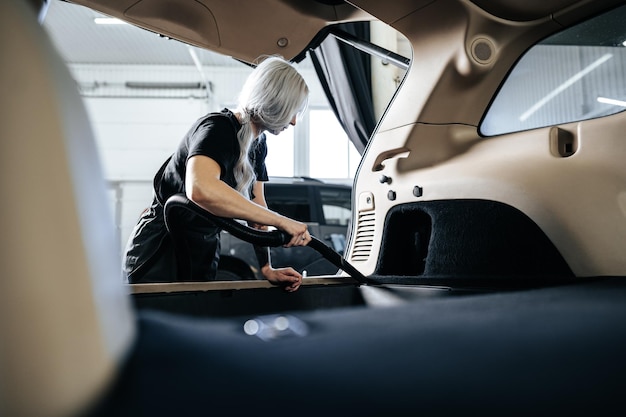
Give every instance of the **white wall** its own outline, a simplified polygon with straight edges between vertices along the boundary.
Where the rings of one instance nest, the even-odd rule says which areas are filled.
[[[172,152],[187,130],[196,119],[210,111],[215,111],[226,107],[233,108],[240,87],[251,69],[242,64],[242,68],[206,68],[204,77],[212,83],[213,91],[209,99],[197,97],[202,91],[164,90],[139,91],[122,87],[125,81],[160,82],[192,82],[202,81],[196,67],[156,66],[113,66],[73,65],[72,69],[82,91],[102,155],[106,178],[110,180],[140,180],[150,179],[163,160]],[[311,90],[310,107],[328,108],[327,102],[312,70],[301,70]],[[196,97],[176,98],[185,94]]]

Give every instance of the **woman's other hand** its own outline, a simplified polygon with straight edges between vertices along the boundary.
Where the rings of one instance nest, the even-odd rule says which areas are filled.
[[[284,287],[285,291],[292,292],[297,291],[302,282],[302,275],[292,268],[291,267],[275,269],[268,265],[267,265],[262,268],[262,272],[265,278],[271,283],[275,285],[279,285]]]

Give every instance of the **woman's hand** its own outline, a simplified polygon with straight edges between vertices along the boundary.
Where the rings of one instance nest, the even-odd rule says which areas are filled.
[[[306,246],[311,240],[311,236],[308,231],[307,225],[285,217],[283,220],[284,225],[278,228],[288,233],[293,238],[283,247],[300,246]],[[256,229],[265,231],[269,230],[267,226],[252,222],[248,222],[248,226]]]
[[[262,269],[262,273],[269,282],[275,285],[279,285],[284,287],[285,291],[292,292],[297,291],[302,282],[302,275],[292,268],[291,267],[275,269],[268,265],[265,265]]]
[[[311,240],[311,236],[308,231],[307,224],[299,222],[283,216],[281,223],[277,227],[282,230],[288,233],[293,238],[283,247],[302,246],[306,246]]]

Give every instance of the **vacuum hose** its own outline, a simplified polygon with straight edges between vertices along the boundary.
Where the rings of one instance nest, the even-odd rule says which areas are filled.
[[[206,220],[227,231],[238,238],[258,246],[276,247],[285,245],[291,240],[291,236],[282,230],[265,231],[252,228],[238,222],[233,219],[216,216],[201,207],[190,200],[183,194],[175,194],[168,199],[164,206],[165,225],[169,233],[173,234],[175,228],[172,213],[178,210],[186,210]],[[311,241],[307,246],[315,250],[331,263],[348,274],[354,279],[363,285],[368,279],[353,266],[346,261],[342,256],[314,236],[311,236]]]

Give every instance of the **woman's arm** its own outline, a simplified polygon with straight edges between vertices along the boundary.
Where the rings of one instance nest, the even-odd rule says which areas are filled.
[[[253,245],[255,254],[261,271],[263,272],[264,276],[268,276],[263,271],[271,267],[270,251],[268,247]],[[253,202],[263,207],[268,207],[265,199],[264,190],[264,183],[260,181],[255,181],[252,188]],[[267,225],[252,222],[248,222],[248,226],[261,230],[268,230]]]
[[[260,181],[254,181],[252,188],[252,192],[253,198],[251,198],[251,201],[263,207],[268,208],[268,206],[265,198],[264,189],[264,183]],[[253,222],[249,222],[249,225],[258,229],[267,230],[267,225]]]
[[[260,247],[255,245],[254,248],[260,266],[261,272],[267,280],[275,284],[288,285],[284,288],[289,291],[296,291],[302,282],[302,275],[291,267],[273,268],[271,264],[270,251],[268,247]],[[264,192],[264,186],[263,182],[258,181],[253,184],[253,193],[254,197],[252,201],[264,207],[267,207]],[[251,227],[266,231],[268,226],[256,223],[250,223]]]
[[[252,223],[273,226],[290,234],[293,238],[284,246],[303,246],[309,243],[311,239],[306,224],[285,217],[247,199],[220,179],[221,167],[216,161],[206,156],[197,155],[190,158],[187,163],[185,183],[187,197],[194,202],[213,214],[222,217],[227,217],[245,220]]]
[[[257,181],[253,187],[253,193],[255,197],[255,202],[248,200],[220,179],[221,167],[212,159],[205,156],[193,156],[187,163],[186,180],[186,193],[188,198],[217,216],[242,219],[261,228],[267,228],[266,224],[271,225],[292,234],[292,239],[286,246],[305,246],[311,239],[305,224],[290,219],[267,209],[264,194],[263,184]],[[268,253],[267,263],[260,265],[262,274],[271,283],[284,286],[285,290],[291,292],[296,291],[302,283],[302,276],[292,268],[283,268],[275,269],[270,266]]]

